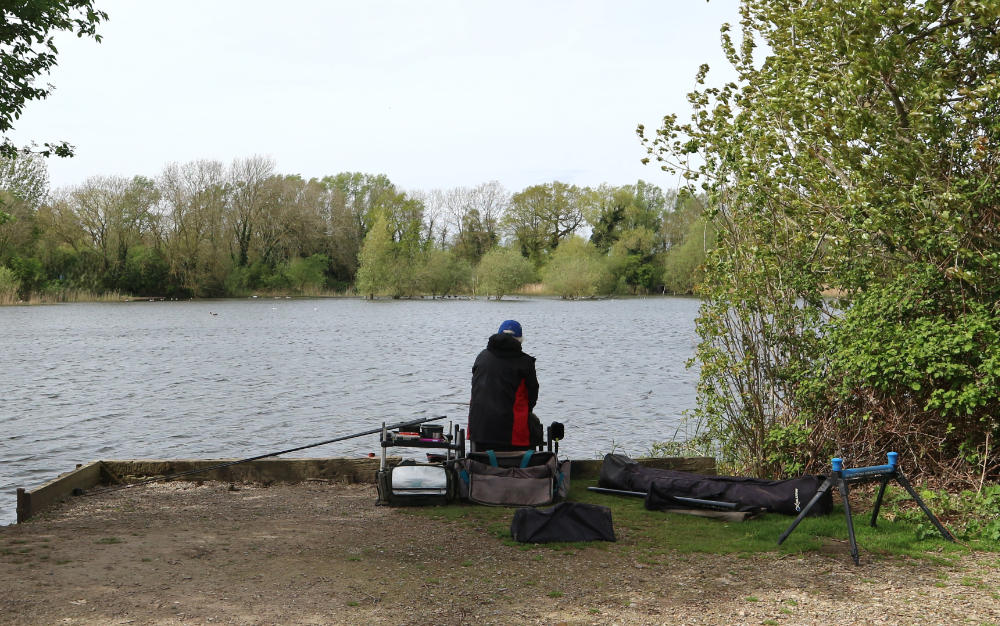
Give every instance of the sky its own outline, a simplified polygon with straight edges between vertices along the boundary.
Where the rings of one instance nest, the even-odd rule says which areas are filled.
[[[549,0],[489,2],[474,0],[169,0],[95,0],[110,20],[100,27],[103,43],[68,35],[57,37],[58,64],[46,81],[56,86],[49,99],[28,103],[11,136],[18,144],[66,139],[77,148],[74,159],[51,158],[48,163],[51,188],[76,185],[93,176],[157,176],[168,163],[210,159],[226,162],[259,154],[274,159],[277,172],[312,178],[350,170],[385,175],[402,189],[423,191],[473,186],[496,179],[510,191],[557,180],[582,186],[623,185],[642,179],[667,189],[678,186],[679,178],[640,162],[646,153],[634,131],[640,122],[654,130],[667,112],[686,116],[699,64],[710,64],[709,83],[720,84],[733,75],[720,50],[719,27],[724,22],[737,23],[737,0]]]

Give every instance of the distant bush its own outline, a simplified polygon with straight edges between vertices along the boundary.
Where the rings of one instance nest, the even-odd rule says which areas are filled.
[[[427,254],[427,259],[419,273],[419,286],[421,291],[432,296],[440,296],[451,295],[467,291],[471,280],[472,269],[469,263],[452,252],[438,249],[432,249]]]
[[[284,273],[292,287],[301,293],[315,291],[322,288],[326,281],[325,272],[329,264],[329,258],[321,254],[314,254],[307,258],[296,258],[289,262],[285,268]]]
[[[612,275],[605,259],[593,245],[579,237],[574,236],[562,242],[554,252],[548,264],[543,271],[543,281],[548,290],[566,299],[589,297],[610,292],[612,287]]]
[[[476,271],[478,290],[498,300],[504,295],[512,293],[533,280],[535,273],[533,264],[516,251],[504,248],[494,248],[484,255]]]
[[[20,288],[20,282],[13,270],[6,267],[0,266],[0,304],[11,304],[17,302],[18,298],[18,292]]]
[[[699,218],[690,225],[682,244],[671,248],[666,254],[663,275],[663,281],[666,291],[675,294],[692,294],[705,273],[703,267],[708,251],[715,245],[715,235],[714,228],[703,219]]]

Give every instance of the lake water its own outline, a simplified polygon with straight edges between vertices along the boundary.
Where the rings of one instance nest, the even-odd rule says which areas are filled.
[[[100,459],[153,458],[243,458],[304,445],[413,418],[447,415],[439,424],[465,422],[472,361],[503,319],[518,319],[525,329],[524,351],[537,357],[540,396],[536,411],[543,423],[558,420],[567,426],[560,452],[570,458],[597,458],[613,449],[633,456],[646,453],[654,442],[673,439],[682,413],[693,406],[697,371],[684,367],[695,348],[694,320],[699,301],[683,297],[571,302],[541,298],[495,301],[472,300],[366,301],[351,299],[258,299],[245,300],[74,304],[0,308],[0,525],[15,522],[15,487],[33,488],[78,464]],[[378,436],[371,435],[302,451],[291,456],[361,456],[378,451]]]

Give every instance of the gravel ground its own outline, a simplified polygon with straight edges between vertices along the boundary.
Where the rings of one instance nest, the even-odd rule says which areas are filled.
[[[172,483],[146,486],[74,500],[25,524],[0,527],[0,624],[656,624],[999,623],[1000,615],[1000,558],[995,554],[969,553],[952,566],[905,559],[865,559],[854,567],[844,545],[834,545],[828,554],[735,556],[680,553],[655,565],[636,561],[625,533],[617,544],[589,544],[558,550],[545,547],[526,551],[464,521],[444,521],[405,510],[374,506],[374,486],[310,482],[266,487],[215,483]]]

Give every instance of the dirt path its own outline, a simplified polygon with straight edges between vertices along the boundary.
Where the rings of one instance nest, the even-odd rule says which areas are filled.
[[[503,543],[495,534],[460,521],[440,521],[409,511],[374,506],[373,486],[318,483],[264,487],[172,483],[83,498],[21,526],[0,527],[0,623],[7,624],[614,624],[998,623],[1000,619],[1000,559],[991,553],[966,556],[957,566],[936,566],[921,562],[867,559],[859,568],[851,565],[846,551],[806,557],[678,555],[666,565],[641,564],[626,551],[628,536],[617,544],[586,545],[580,549],[523,549]]]

